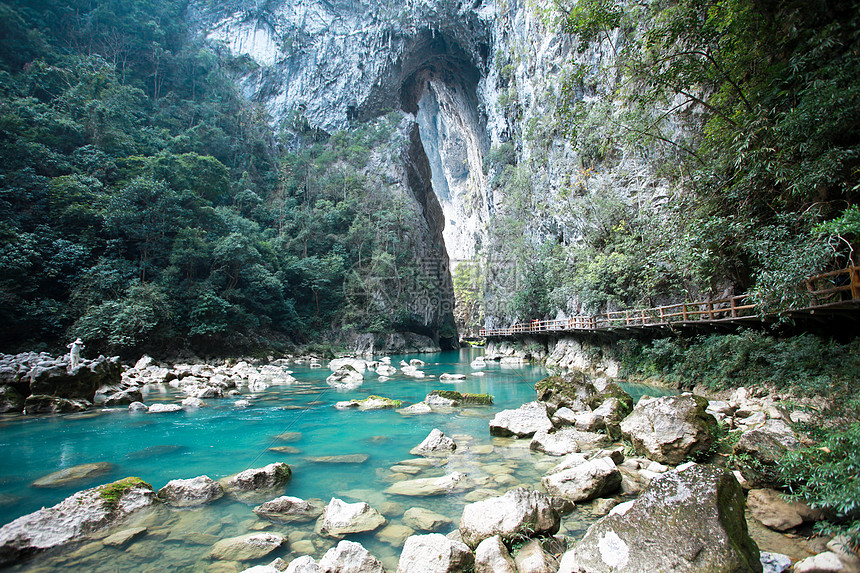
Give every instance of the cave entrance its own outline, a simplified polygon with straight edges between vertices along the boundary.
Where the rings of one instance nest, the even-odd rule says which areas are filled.
[[[441,231],[449,263],[448,268],[458,279],[453,290],[454,320],[457,332],[464,336],[475,336],[480,326],[480,318],[466,300],[468,292],[477,289],[478,285],[470,285],[470,276],[475,278],[476,258],[489,220],[486,177],[483,168],[483,160],[489,146],[486,131],[486,118],[479,112],[478,86],[482,76],[479,66],[484,67],[488,48],[483,44],[472,57],[455,41],[440,33],[433,34],[428,31],[411,53],[422,56],[411,62],[413,71],[403,81],[400,96],[402,109],[414,115],[419,128],[421,143],[429,165],[433,191],[442,211]]]

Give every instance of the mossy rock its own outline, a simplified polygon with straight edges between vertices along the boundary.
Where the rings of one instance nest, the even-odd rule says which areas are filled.
[[[123,496],[131,490],[139,487],[143,487],[152,491],[153,489],[151,485],[138,477],[129,477],[107,484],[98,487],[97,490],[109,507],[116,508]]]
[[[488,394],[483,394],[461,393],[456,391],[444,390],[433,390],[427,396],[434,395],[459,402],[459,404],[486,405],[491,405],[495,402],[493,396]]]
[[[597,393],[593,384],[584,373],[572,372],[561,376],[549,376],[536,383],[535,388],[539,400],[545,402],[572,403],[579,402],[588,404]]]
[[[596,409],[608,398],[613,397],[619,400],[624,406],[625,413],[622,418],[632,412],[634,405],[633,399],[629,393],[622,389],[620,385],[614,382],[609,382],[603,390],[596,396],[592,399],[590,404],[592,409]]]
[[[355,400],[361,405],[367,405],[372,403],[376,403],[375,407],[380,408],[379,402],[385,403],[384,408],[400,408],[402,404],[402,401],[379,396],[375,395],[371,395],[366,398],[361,400]]]

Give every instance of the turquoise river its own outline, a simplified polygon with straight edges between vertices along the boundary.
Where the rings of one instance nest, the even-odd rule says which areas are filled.
[[[535,399],[534,383],[547,374],[543,366],[489,364],[478,370],[469,365],[481,350],[463,350],[436,354],[392,356],[392,365],[415,357],[425,361],[425,378],[417,379],[398,373],[384,383],[369,371],[360,389],[337,391],[326,385],[327,367],[312,369],[305,364],[290,365],[296,384],[272,386],[251,396],[251,407],[237,409],[234,398],[211,399],[199,410],[155,414],[130,412],[125,408],[100,409],[78,414],[40,417],[0,416],[0,522],[5,523],[45,506],[52,506],[76,491],[130,476],[139,476],[157,489],[173,479],[206,475],[216,479],[281,460],[291,465],[293,476],[283,493],[294,497],[366,501],[385,515],[391,525],[400,525],[404,510],[417,505],[448,516],[453,522],[442,534],[454,529],[464,504],[521,485],[540,489],[540,477],[559,460],[528,450],[528,441],[490,437],[487,423],[499,410],[517,407]],[[162,507],[137,518],[147,530],[126,545],[115,547],[101,543],[98,536],[83,543],[48,552],[8,569],[16,571],[153,571],[234,572],[281,557],[286,561],[306,553],[319,557],[336,542],[313,535],[313,524],[277,524],[257,518],[250,506],[225,498],[199,509],[172,510]],[[438,428],[458,442],[458,450],[443,465],[437,461],[410,478],[439,476],[452,471],[463,472],[481,484],[470,492],[423,498],[388,495],[383,492],[397,478],[389,468],[410,457],[409,450],[421,442],[433,428]],[[362,411],[334,409],[334,402],[376,394],[403,401],[403,406],[419,402],[434,388],[493,395],[495,404],[421,415],[405,415],[393,410]],[[279,532],[289,537],[289,545],[257,562],[215,562],[208,557],[213,541],[259,530]],[[114,471],[69,489],[33,488],[32,481],[57,470],[91,462],[111,462]],[[393,572],[406,529],[397,527],[350,538],[363,544]],[[564,519],[563,532],[579,536],[593,519],[586,508],[579,508]],[[346,454],[368,454],[364,463],[316,463],[305,458]],[[183,398],[170,387],[146,396],[146,402],[178,402]],[[644,393],[666,393],[647,386],[625,386],[635,399]],[[454,383],[438,380],[441,373],[466,373],[467,379]],[[271,450],[278,446],[291,446],[289,454]],[[290,442],[277,437],[290,433]]]

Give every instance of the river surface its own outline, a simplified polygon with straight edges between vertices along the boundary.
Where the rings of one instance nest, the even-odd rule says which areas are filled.
[[[0,524],[56,503],[77,491],[130,476],[140,476],[157,490],[173,479],[205,475],[217,479],[282,460],[292,466],[293,476],[283,493],[294,497],[365,501],[385,515],[391,525],[401,525],[404,511],[416,505],[443,514],[453,521],[442,533],[454,530],[465,503],[503,493],[518,484],[540,489],[540,479],[559,459],[529,451],[528,441],[490,437],[487,422],[500,410],[514,408],[535,399],[534,383],[547,374],[543,366],[489,364],[476,370],[469,363],[483,351],[469,349],[435,354],[392,356],[392,366],[415,357],[425,361],[425,378],[417,379],[398,373],[383,383],[370,371],[360,389],[339,392],[325,384],[330,371],[297,364],[290,366],[297,383],[274,386],[252,395],[250,408],[236,408],[236,398],[208,399],[203,409],[170,413],[131,413],[125,408],[105,409],[76,414],[41,417],[8,416],[0,418]],[[127,544],[115,548],[96,540],[44,554],[12,568],[17,571],[156,571],[233,572],[280,557],[287,561],[306,553],[319,557],[336,542],[313,535],[313,524],[276,524],[258,518],[247,505],[225,498],[199,509],[172,510],[161,508],[137,518],[148,530]],[[390,471],[436,427],[455,440],[459,447],[443,466],[437,461],[421,468],[412,478],[439,476],[455,471],[463,472],[481,484],[469,492],[422,498],[387,495],[383,489],[404,476]],[[404,406],[421,401],[435,388],[493,395],[495,404],[421,415],[404,415],[394,410],[344,411],[332,407],[337,401],[379,395],[403,401]],[[291,545],[255,562],[217,562],[207,558],[213,541],[261,530],[287,534]],[[115,467],[110,473],[69,488],[35,488],[30,484],[44,475],[65,468],[93,462],[110,462]],[[352,536],[394,571],[406,529],[390,528],[386,531]],[[564,519],[563,532],[579,536],[594,518],[580,509]],[[165,402],[178,403],[182,398],[173,388],[163,387],[146,395],[146,403]],[[364,463],[316,463],[306,457],[368,454]],[[635,397],[667,393],[649,386],[624,386]],[[465,373],[468,379],[456,382],[439,381],[441,373]],[[290,453],[270,449],[289,445]],[[288,433],[289,441],[277,437]]]

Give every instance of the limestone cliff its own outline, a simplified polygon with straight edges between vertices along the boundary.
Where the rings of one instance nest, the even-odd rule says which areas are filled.
[[[505,208],[505,188],[493,181],[506,164],[529,163],[527,180],[520,184],[543,202],[523,232],[536,242],[563,237],[567,242],[587,232],[582,222],[560,214],[554,206],[570,203],[570,189],[611,190],[625,200],[641,205],[658,204],[668,188],[644,155],[631,148],[601,161],[602,170],[585,170],[582,150],[556,129],[555,109],[570,99],[593,104],[619,76],[613,65],[623,38],[618,30],[578,54],[569,37],[530,4],[516,0],[477,0],[467,3],[451,0],[238,0],[195,2],[189,10],[197,32],[219,47],[224,58],[232,61],[235,78],[247,98],[263,103],[275,123],[284,123],[299,113],[313,126],[326,131],[346,129],[394,109],[414,116],[421,145],[411,137],[401,156],[407,158],[411,192],[428,225],[428,250],[446,254],[444,274],[461,262],[481,259],[487,267],[509,266],[510,261],[496,260],[488,231],[497,212]],[[510,319],[505,303],[517,289],[518,269],[493,275],[483,311],[490,326]],[[560,93],[572,74],[582,76],[575,93]],[[507,144],[510,156],[501,164],[486,159]],[[446,293],[439,293],[445,307],[453,302]],[[429,203],[423,200],[431,186],[435,199]],[[439,285],[450,285],[450,274],[437,280]]]

